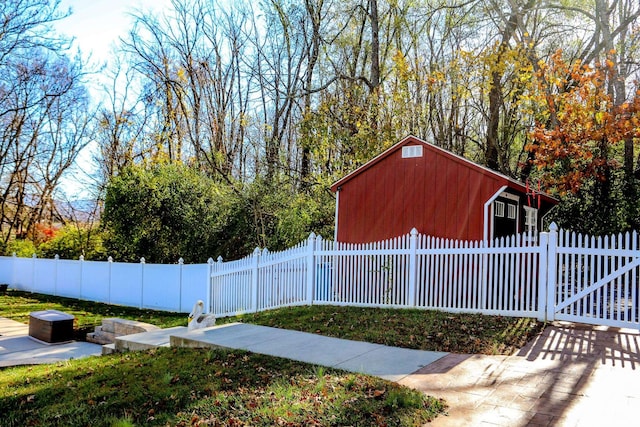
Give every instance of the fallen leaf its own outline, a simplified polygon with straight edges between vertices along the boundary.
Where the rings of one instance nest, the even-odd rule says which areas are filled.
[[[384,389],[380,390],[374,390],[373,396],[376,398],[377,398],[383,395],[386,391],[387,390]]]

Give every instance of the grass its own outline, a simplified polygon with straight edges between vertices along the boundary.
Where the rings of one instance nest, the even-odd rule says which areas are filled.
[[[544,324],[533,319],[496,316],[488,316],[477,314],[453,314],[444,312],[413,309],[386,309],[332,306],[300,306],[246,315],[235,319],[243,322],[296,330],[341,338],[377,343],[392,346],[425,350],[473,354],[511,354],[543,330]]]
[[[10,289],[5,295],[0,295],[0,317],[9,318],[24,323],[28,323],[30,312],[53,309],[74,315],[75,319],[74,329],[76,333],[75,339],[82,340],[87,332],[92,332],[96,326],[101,324],[103,318],[117,317],[127,319],[141,321],[162,327],[187,326],[187,315],[182,313],[176,313],[152,310],[142,310],[135,308],[106,304],[55,296],[18,291]]]
[[[294,426],[312,425],[321,426],[419,426],[431,420],[446,408],[443,402],[418,392],[378,378],[316,367],[293,361],[236,351],[162,348],[155,350],[81,359],[58,364],[4,369],[0,378],[0,410],[3,426],[85,426],[169,425],[186,426],[196,425],[261,426],[283,425]]]
[[[152,310],[141,310],[137,308],[106,304],[89,301],[18,291],[10,289],[4,296],[0,294],[0,317],[5,317],[28,324],[29,312],[52,309],[63,311],[72,314],[77,318],[77,327],[84,327],[96,325],[100,325],[103,318],[118,317],[146,322],[164,327],[186,325],[187,319],[187,314]]]
[[[150,351],[89,358],[55,364],[0,369],[0,410],[3,426],[80,426],[189,425],[252,426],[286,425],[291,426],[415,426],[422,425],[445,411],[447,405],[441,400],[378,378],[314,366],[289,360],[236,351],[164,348]],[[382,309],[326,306],[288,308],[224,319],[220,323],[240,321],[410,348],[468,353],[507,354],[519,347],[544,327],[534,320],[416,310]],[[104,317],[119,317],[143,321],[163,327],[186,325],[186,314],[128,308],[9,290],[6,296],[0,295],[0,316],[27,322],[29,312],[48,309],[58,309],[75,315],[78,329],[85,329],[99,324]]]

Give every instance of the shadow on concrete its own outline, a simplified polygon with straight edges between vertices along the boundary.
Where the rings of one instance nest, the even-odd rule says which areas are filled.
[[[543,377],[538,379],[544,384],[541,395],[532,409],[537,415],[537,419],[549,426],[570,425],[597,425],[603,422],[607,423],[607,416],[610,422],[618,421],[614,413],[625,419],[631,415],[624,412],[629,407],[623,403],[630,395],[637,395],[633,390],[626,391],[624,382],[617,379],[621,375],[630,378],[636,377],[640,367],[640,336],[638,331],[613,327],[584,325],[580,324],[559,324],[545,329],[542,334],[522,349],[518,355],[535,364],[556,362],[551,369],[547,369]]]
[[[549,326],[537,337],[520,350],[516,355],[526,357],[528,361],[545,360],[557,360],[561,362],[597,362],[607,365],[636,369],[640,368],[640,336],[638,331],[613,327],[595,326],[576,324]]]
[[[415,373],[400,383],[446,400],[449,405],[449,416],[439,417],[433,422],[433,426],[484,425],[523,426],[577,426],[608,425],[623,420],[637,421],[637,408],[640,401],[640,331],[628,329],[572,324],[555,324],[548,327],[518,352],[511,356],[462,355],[450,354]]]

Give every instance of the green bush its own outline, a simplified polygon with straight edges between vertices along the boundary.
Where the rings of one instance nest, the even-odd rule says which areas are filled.
[[[295,245],[308,238],[311,232],[321,235],[325,238],[333,238],[333,229],[335,205],[333,196],[327,188],[318,186],[303,192],[296,189],[295,185],[285,177],[281,176],[268,181],[260,178],[245,186],[242,195],[244,210],[241,214],[247,223],[241,225],[246,232],[241,232],[250,243],[244,245],[245,250],[244,255],[248,254],[256,247],[267,248],[271,251],[283,250]]]
[[[52,258],[57,255],[64,259],[78,259],[81,255],[87,260],[104,260],[107,256],[106,250],[103,244],[102,233],[96,228],[84,226],[70,225],[64,227],[56,232],[53,238],[40,244],[38,247],[39,256],[46,258]]]
[[[31,240],[25,239],[13,239],[8,242],[5,249],[3,253],[7,256],[11,256],[14,252],[18,257],[31,257],[35,254],[38,255],[38,251],[35,245]]]
[[[228,238],[227,224],[237,207],[237,199],[231,190],[196,171],[180,165],[156,165],[149,168],[135,166],[124,170],[108,184],[102,221],[105,232],[104,239],[107,252],[117,260],[137,262],[143,256],[147,262],[164,263],[176,263],[181,256],[187,262],[203,262],[219,253],[219,245]]]
[[[559,205],[550,212],[548,222],[554,221],[562,228],[591,235],[606,235],[635,230],[640,226],[640,202],[635,196],[630,198],[628,193],[637,194],[637,184],[625,188],[622,171],[612,171],[608,180],[604,181],[593,179],[587,180],[577,192],[564,195]]]
[[[250,254],[255,247],[267,247],[270,251],[285,249],[306,239],[312,231],[332,239],[334,205],[333,196],[326,188],[319,186],[304,192],[297,192],[295,186],[285,177],[277,177],[269,181],[259,178],[248,184],[218,182],[197,171],[181,165],[155,165],[151,167],[134,166],[124,170],[108,184],[102,221],[106,252],[117,260],[137,262],[143,256],[147,262],[174,263],[181,257],[187,262],[206,262],[208,258],[222,257],[226,260],[236,259]]]

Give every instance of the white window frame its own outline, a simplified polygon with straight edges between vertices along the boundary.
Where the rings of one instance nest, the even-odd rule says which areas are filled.
[[[416,158],[423,157],[423,146],[421,145],[411,145],[407,146],[403,146],[402,149],[402,158]]]
[[[531,235],[534,240],[537,236],[538,232],[537,226],[538,220],[538,209],[528,206],[524,206],[525,214],[525,234]]]
[[[504,217],[504,211],[505,203],[501,201],[495,201],[494,204],[495,213],[494,214],[495,217]]]
[[[508,210],[507,215],[508,219],[517,219],[517,206],[513,204],[508,204],[507,206]]]

